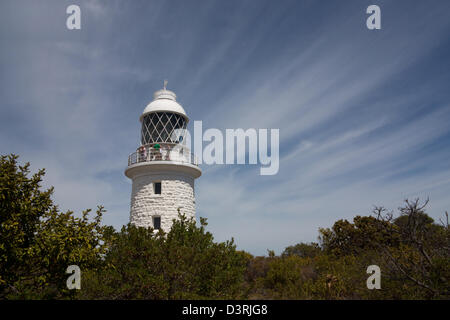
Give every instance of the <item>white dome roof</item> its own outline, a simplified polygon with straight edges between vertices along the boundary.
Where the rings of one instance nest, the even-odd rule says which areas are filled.
[[[144,115],[155,112],[171,112],[179,114],[183,116],[188,120],[187,114],[183,108],[176,100],[176,95],[174,92],[164,89],[155,92],[153,98],[155,99],[151,102],[150,102],[144,110],[140,118],[141,122]]]

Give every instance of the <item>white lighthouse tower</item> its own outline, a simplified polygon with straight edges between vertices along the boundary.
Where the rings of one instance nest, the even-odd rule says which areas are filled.
[[[186,129],[189,120],[182,106],[177,102],[175,93],[166,89],[167,81],[164,81],[164,89],[154,92],[153,101],[147,105],[140,117],[141,127],[141,144],[137,151],[129,155],[128,166],[125,171],[125,175],[132,180],[132,186],[130,216],[130,222],[136,226],[151,227],[169,232],[173,219],[178,219],[178,210],[189,218],[195,218],[195,203],[194,182],[202,173],[194,156],[184,144]]]

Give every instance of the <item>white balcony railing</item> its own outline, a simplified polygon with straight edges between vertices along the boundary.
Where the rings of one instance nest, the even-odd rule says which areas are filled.
[[[168,161],[175,162],[186,163],[198,166],[198,161],[195,155],[191,153],[189,149],[183,146],[179,145],[161,145],[161,147],[157,148],[146,146],[142,146],[135,152],[129,155],[128,160],[128,166],[143,162],[162,161]]]

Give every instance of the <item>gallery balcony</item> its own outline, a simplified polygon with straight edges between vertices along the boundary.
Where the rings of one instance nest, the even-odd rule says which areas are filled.
[[[135,152],[129,155],[128,160],[128,167],[139,163],[154,162],[161,162],[182,163],[198,166],[198,160],[196,156],[187,148],[183,146],[179,145],[169,144],[158,144],[151,146],[142,146]]]

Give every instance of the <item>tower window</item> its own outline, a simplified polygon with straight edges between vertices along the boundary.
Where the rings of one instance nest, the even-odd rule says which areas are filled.
[[[161,182],[155,182],[154,185],[154,193],[157,194],[161,194]]]
[[[154,229],[158,229],[157,230],[161,229],[161,217],[153,217],[153,223]]]

